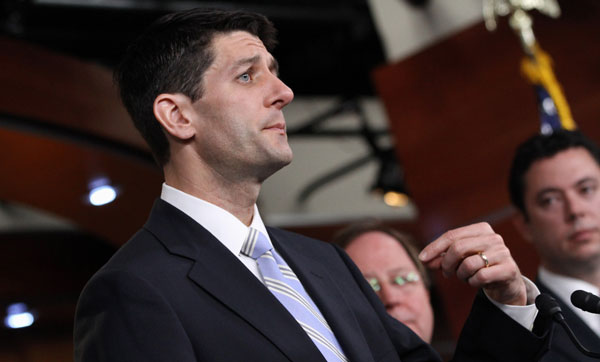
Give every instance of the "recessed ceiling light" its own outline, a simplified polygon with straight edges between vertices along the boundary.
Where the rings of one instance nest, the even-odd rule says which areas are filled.
[[[88,196],[88,200],[91,205],[96,206],[100,206],[105,205],[114,201],[118,195],[118,189],[111,185],[109,179],[105,178],[98,178],[89,183],[89,188],[90,190]]]
[[[4,324],[7,328],[14,329],[29,327],[33,324],[35,320],[35,316],[27,308],[26,304],[22,303],[15,303],[7,306],[7,315],[4,320]]]

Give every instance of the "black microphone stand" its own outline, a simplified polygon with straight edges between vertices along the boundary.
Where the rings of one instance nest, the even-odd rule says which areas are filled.
[[[536,306],[541,313],[552,317],[552,319],[562,326],[573,343],[583,354],[591,358],[600,359],[600,353],[594,352],[589,350],[580,343],[566,321],[558,304],[552,297],[546,294],[540,294],[535,301]]]

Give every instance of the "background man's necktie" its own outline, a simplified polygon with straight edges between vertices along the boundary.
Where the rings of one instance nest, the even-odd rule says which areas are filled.
[[[264,283],[272,293],[286,308],[298,322],[319,349],[327,361],[347,361],[342,349],[326,321],[315,304],[307,293],[295,274],[287,264],[273,248],[267,237],[254,228],[250,228],[249,234],[242,247],[241,252],[257,261],[258,268],[262,275]]]

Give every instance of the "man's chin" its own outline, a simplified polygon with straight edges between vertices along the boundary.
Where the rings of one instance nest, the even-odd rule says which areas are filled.
[[[273,158],[260,167],[261,173],[259,176],[260,182],[264,181],[269,177],[284,167],[290,164],[292,160],[292,155],[290,152],[289,157],[281,157]]]
[[[286,150],[282,150],[278,153],[276,157],[277,159],[278,169],[280,169],[288,165],[292,162],[293,158],[293,153],[290,147]]]
[[[568,243],[568,252],[579,256],[580,258],[585,259],[592,256],[600,254],[600,238],[595,236],[591,238],[586,240],[580,240],[573,242]]]

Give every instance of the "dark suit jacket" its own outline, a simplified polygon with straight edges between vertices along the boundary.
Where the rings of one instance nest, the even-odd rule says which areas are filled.
[[[541,361],[556,362],[565,362],[569,361],[574,362],[597,361],[599,359],[593,359],[582,354],[571,341],[564,329],[559,324],[553,323],[550,344],[550,349]],[[564,301],[552,292],[545,284],[538,280],[535,281],[541,293],[550,294],[559,304],[562,310],[563,315],[579,341],[589,350],[596,352],[600,352],[600,339],[571,309],[566,303],[572,304],[568,301]]]
[[[239,260],[206,230],[182,212],[164,201],[158,199],[146,224],[88,283],[81,294],[76,313],[74,335],[76,361],[293,361],[302,362],[323,361],[322,355],[289,313]],[[274,228],[267,228],[273,244],[295,272],[329,323],[350,361],[436,361],[440,358],[430,347],[407,328],[390,317],[379,300],[358,270],[342,250],[332,245]],[[467,361],[531,361],[542,348],[543,341],[511,320],[485,299],[478,297],[472,315],[457,349],[457,359]]]

